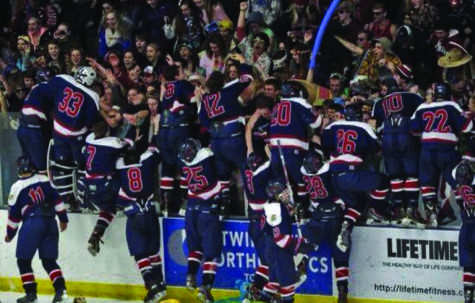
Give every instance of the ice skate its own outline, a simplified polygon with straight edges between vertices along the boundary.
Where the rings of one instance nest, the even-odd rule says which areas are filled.
[[[383,225],[387,225],[390,223],[387,217],[373,208],[370,208],[368,211],[366,223],[368,225],[379,226]]]
[[[210,303],[214,302],[214,299],[212,295],[211,294],[211,286],[207,285],[202,285],[199,289],[198,293],[197,298],[201,303]]]
[[[163,285],[153,284],[150,288],[144,300],[144,303],[156,303],[160,302],[163,298],[165,298],[167,294],[166,289],[167,288]]]
[[[100,249],[100,243],[104,243],[97,232],[93,232],[90,237],[88,241],[88,249],[89,253],[93,256],[95,256],[99,253]]]
[[[69,302],[69,298],[68,297],[65,289],[61,289],[63,290],[58,290],[53,298],[52,303],[64,303]]]
[[[36,293],[26,293],[26,295],[22,297],[18,298],[16,302],[19,303],[37,303],[37,297]]]

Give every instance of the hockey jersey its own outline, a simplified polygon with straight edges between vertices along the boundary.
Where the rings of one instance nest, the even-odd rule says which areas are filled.
[[[116,167],[120,182],[120,188],[117,203],[117,205],[128,217],[137,213],[142,213],[155,206],[152,200],[154,189],[158,185],[158,180],[154,177],[156,168],[159,164],[160,158],[159,150],[155,147],[150,147],[140,156],[140,162],[135,164],[125,165],[123,157],[117,160]]]
[[[64,137],[77,137],[85,134],[92,126],[96,122],[101,118],[99,111],[99,97],[97,93],[89,88],[75,81],[72,76],[63,74],[56,76],[48,82],[49,96],[54,102],[55,109],[54,112],[54,133]]]
[[[165,83],[165,92],[159,106],[158,110],[161,115],[160,123],[160,127],[170,127],[187,126],[196,120],[195,108],[191,105],[190,101],[194,94],[194,86],[189,82],[185,80],[179,80]]]
[[[47,176],[39,174],[26,178],[21,178],[12,185],[8,198],[9,210],[8,214],[7,233],[12,240],[18,229],[20,222],[26,220],[30,217],[39,216],[54,217],[56,214],[61,222],[68,222],[68,218],[66,208],[58,193],[52,186]]]
[[[32,88],[25,99],[21,110],[21,114],[20,123],[25,126],[35,128],[39,128],[43,127],[48,120],[50,115],[53,111],[54,105],[53,99],[48,95],[49,87],[47,82],[42,82],[32,87]]]
[[[376,121],[376,127],[378,132],[381,133],[383,141],[383,146],[392,147],[393,151],[395,149],[404,150],[405,147],[412,146],[416,139],[410,132],[409,121],[411,117],[420,104],[424,102],[423,97],[415,93],[401,92],[395,92],[377,101],[373,108],[372,116]]]
[[[327,126],[324,130],[322,136],[322,146],[327,156],[330,156],[330,171],[352,170],[361,165],[366,160],[367,156],[372,155],[379,151],[380,146],[376,135],[373,129],[367,124],[362,122],[354,121],[338,120]]]
[[[213,152],[208,148],[201,148],[196,155],[194,159],[190,162],[183,161],[184,164],[183,169],[184,189],[187,189],[188,195],[188,207],[194,207],[194,204],[208,204],[212,203],[212,200],[216,198],[220,192],[221,187],[217,177],[214,165]]]
[[[122,152],[124,152],[126,147],[132,144],[130,140],[126,140],[115,137],[107,136],[102,138],[96,139],[93,132],[86,137],[85,145],[83,151],[84,162],[86,163],[86,179],[90,179],[99,178],[112,175],[115,171],[116,161]]]
[[[309,146],[308,139],[308,127],[316,129],[322,125],[322,117],[316,113],[312,106],[303,98],[285,98],[275,105],[273,109],[271,123],[269,129],[270,147],[276,147],[280,144],[282,148],[288,148],[304,150],[308,150]]]
[[[260,166],[254,171],[250,169],[246,168],[241,170],[241,175],[244,185],[244,191],[246,195],[248,202],[250,208],[255,211],[263,211],[265,203],[267,202],[268,196],[265,189],[268,181],[272,179],[272,172],[269,160]]]
[[[212,137],[228,137],[243,134],[245,122],[241,103],[238,100],[239,96],[246,87],[250,84],[250,80],[243,82],[236,80],[229,83],[220,91],[216,93],[203,95],[200,106],[199,113],[199,119],[201,124],[208,129]]]
[[[465,117],[459,105],[452,101],[443,101],[439,102],[425,103],[420,105],[412,116],[410,122],[411,131],[417,135],[421,135],[421,147],[429,149],[453,149],[458,141],[458,134],[461,132],[469,132],[473,126],[471,119]]]
[[[270,238],[274,244],[283,249],[287,249],[296,254],[303,239],[293,234],[292,229],[292,217],[287,206],[282,203],[273,201],[269,201],[264,208],[266,220],[266,224],[263,232],[266,234],[266,238]]]

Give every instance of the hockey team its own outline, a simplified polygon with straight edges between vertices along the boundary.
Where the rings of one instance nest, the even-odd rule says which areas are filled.
[[[239,78],[227,83],[223,73],[216,71],[207,78],[206,91],[195,99],[196,86],[180,77],[176,66],[166,67],[161,90],[141,94],[145,105],[115,103],[105,107],[96,83],[96,70],[88,66],[80,67],[75,77],[55,74],[50,68],[40,69],[37,74],[38,84],[32,90],[23,105],[18,133],[23,155],[18,160],[18,180],[11,188],[5,243],[12,241],[18,231],[16,258],[25,294],[17,303],[37,303],[37,288],[31,263],[36,250],[56,290],[52,303],[67,302],[66,284],[57,261],[59,233],[67,229],[68,220],[67,211],[96,210],[98,217],[87,244],[88,251],[94,256],[99,253],[103,235],[119,210],[126,215],[126,243],[148,290],[144,303],[156,303],[166,298],[166,287],[161,264],[159,214],[184,212],[187,249],[186,287],[202,302],[214,302],[212,291],[222,250],[222,223],[232,206],[231,187],[241,184],[246,203],[250,235],[260,261],[243,302],[293,302],[296,289],[305,281],[307,254],[315,250],[323,240],[329,243],[334,263],[339,303],[347,303],[351,233],[356,224],[436,228],[456,219],[447,199],[439,206],[438,195],[446,183],[452,188],[461,211],[462,224],[459,241],[460,263],[464,270],[463,279],[465,303],[473,303],[475,284],[475,257],[473,237],[475,218],[475,158],[471,157],[473,122],[451,98],[451,87],[445,83],[434,83],[432,100],[426,101],[418,94],[401,91],[395,82],[386,82],[386,92],[373,104],[359,101],[320,107],[313,107],[305,81],[291,80],[282,83],[274,77],[265,81],[263,91],[247,103],[240,97],[254,82],[252,70],[243,63]],[[459,140],[462,136],[465,156],[461,156]],[[201,279],[196,278],[201,267]]]

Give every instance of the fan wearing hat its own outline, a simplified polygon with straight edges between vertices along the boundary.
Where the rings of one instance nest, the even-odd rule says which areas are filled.
[[[252,57],[254,37],[259,33],[262,32],[266,34],[269,41],[267,50],[271,52],[271,49],[274,44],[274,36],[275,36],[273,32],[264,21],[264,17],[262,13],[258,12],[253,12],[248,14],[247,19],[245,16],[246,12],[248,9],[248,2],[240,2],[240,12],[237,24],[236,33],[239,42],[238,47],[243,55],[247,58]]]
[[[366,76],[372,81],[377,84],[381,70],[388,69],[393,73],[394,73],[397,67],[402,64],[402,63],[398,56],[393,53],[391,49],[392,43],[389,39],[385,37],[381,37],[373,40],[373,47],[367,54],[367,55],[362,62],[357,74]]]
[[[252,53],[248,52],[245,52],[246,63],[252,65],[258,69],[261,73],[264,78],[268,77],[270,69],[271,64],[271,60],[269,55],[268,55],[267,51],[269,47],[269,40],[268,36],[264,32],[260,32],[255,35],[252,40]]]
[[[15,63],[16,65],[22,72],[27,70],[31,68],[33,64],[34,58],[33,53],[33,49],[30,38],[25,35],[21,35],[17,37],[17,52],[15,55],[15,59],[16,59]]]

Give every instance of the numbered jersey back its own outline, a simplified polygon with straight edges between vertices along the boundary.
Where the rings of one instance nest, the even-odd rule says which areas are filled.
[[[49,94],[55,103],[55,123],[54,128],[55,132],[63,136],[78,136],[84,134],[87,130],[91,128],[94,123],[100,119],[99,110],[99,97],[97,93],[90,89],[78,83],[70,75],[58,75],[48,83],[49,89]]]

